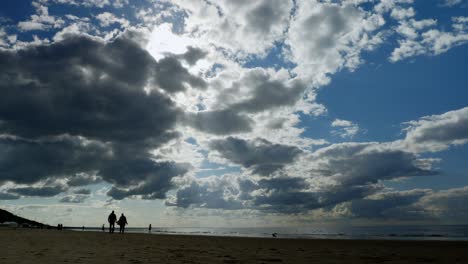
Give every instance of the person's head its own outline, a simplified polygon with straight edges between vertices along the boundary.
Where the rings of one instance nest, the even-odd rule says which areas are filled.
[[[123,212],[121,215],[124,216]]]
[[[111,212],[114,213],[114,210]]]

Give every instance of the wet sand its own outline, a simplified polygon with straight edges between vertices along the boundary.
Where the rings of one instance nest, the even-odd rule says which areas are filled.
[[[0,264],[17,263],[113,263],[265,263],[451,263],[468,263],[468,242],[432,241],[331,240],[311,239],[240,238],[232,237],[185,236],[179,235],[113,234],[94,232],[60,231],[54,230],[0,229]]]

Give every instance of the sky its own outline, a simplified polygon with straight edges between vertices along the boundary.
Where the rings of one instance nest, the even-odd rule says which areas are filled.
[[[111,210],[126,214],[130,226],[191,227],[289,227],[327,225],[459,224],[468,221],[468,74],[468,0],[217,0],[82,0],[8,0],[0,2],[0,207],[24,217],[50,224],[101,226]]]

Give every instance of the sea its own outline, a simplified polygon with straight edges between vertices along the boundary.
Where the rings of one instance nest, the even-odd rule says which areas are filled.
[[[151,235],[165,234],[166,235],[189,235],[212,236],[245,237],[284,238],[311,239],[374,239],[397,240],[463,240],[468,241],[468,225],[413,225],[411,226],[358,226],[336,227],[266,227],[244,228],[216,228],[194,227],[190,228],[184,227],[177,228],[155,227],[149,232],[148,228],[143,228],[127,227],[125,232],[132,233],[143,233]],[[79,231],[103,232],[101,227],[69,227],[64,227],[64,229]],[[116,232],[118,232],[118,226],[116,226]],[[277,237],[272,237],[274,233]]]

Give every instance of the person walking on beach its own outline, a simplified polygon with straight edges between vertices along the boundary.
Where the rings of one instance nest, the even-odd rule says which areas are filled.
[[[152,227],[152,225],[150,223],[148,229],[149,233],[151,233]]]
[[[125,225],[128,225],[127,220],[123,213],[122,214],[117,222],[117,223],[120,227],[119,233],[123,234],[125,230]]]
[[[114,233],[115,225],[115,221],[116,223],[117,218],[113,210],[109,216],[108,215],[109,229],[109,233]]]
[[[102,232],[105,232],[105,225],[103,223],[102,228]]]

